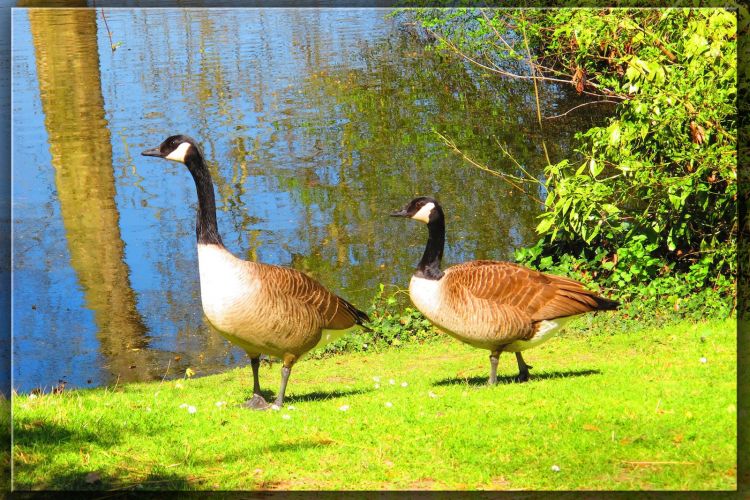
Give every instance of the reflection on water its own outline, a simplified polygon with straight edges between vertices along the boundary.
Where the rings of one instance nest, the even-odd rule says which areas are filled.
[[[29,12],[30,28],[35,51],[37,75],[52,165],[55,172],[55,186],[69,254],[69,264],[74,271],[87,308],[93,312],[97,338],[106,369],[113,378],[123,381],[146,380],[155,376],[151,353],[147,348],[146,327],[136,307],[135,293],[131,287],[128,267],[124,260],[124,244],[120,236],[119,216],[115,202],[115,182],[112,164],[112,146],[101,92],[96,31],[96,12],[92,10],[62,10],[40,9]],[[48,355],[55,356],[59,347],[51,344]],[[49,266],[66,265],[50,258]],[[37,315],[47,315],[50,311],[36,308]],[[87,64],[75,64],[78,60]]]
[[[512,259],[512,250],[532,240],[538,205],[449,152],[433,131],[449,136],[471,156],[501,170],[517,168],[501,154],[497,141],[510,149],[526,169],[541,177],[543,157],[531,101],[531,88],[524,82],[498,81],[422,49],[421,44],[392,25],[383,10],[173,10],[106,10],[107,20],[118,50],[112,53],[101,16],[95,10],[14,12],[14,387],[23,391],[64,378],[75,387],[180,374],[188,366],[204,374],[246,361],[243,353],[207,329],[201,313],[194,234],[195,191],[191,178],[181,164],[143,161],[137,152],[177,132],[192,135],[203,145],[216,185],[219,225],[226,246],[241,257],[301,268],[364,309],[380,282],[405,287],[422,250],[425,228],[394,223],[386,215],[417,194],[434,194],[444,203],[448,219],[447,264],[473,258]],[[545,135],[552,159],[568,156],[570,136],[583,116],[551,122]],[[549,113],[573,106],[562,89],[546,88]]]

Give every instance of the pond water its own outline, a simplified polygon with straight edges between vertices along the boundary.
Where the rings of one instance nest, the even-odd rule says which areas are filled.
[[[449,224],[445,264],[476,258],[512,259],[514,249],[535,241],[534,226],[542,205],[452,153],[434,131],[452,139],[465,153],[493,168],[516,173],[516,165],[501,153],[500,143],[532,174],[543,179],[544,153],[533,105],[533,89],[524,80],[508,81],[477,72],[452,58],[434,53],[380,9],[185,9],[15,10],[12,17],[13,250],[13,389],[51,388],[63,379],[70,389],[182,375],[188,366],[203,375],[249,362],[242,352],[208,329],[201,312],[194,229],[196,196],[191,176],[181,164],[140,157],[139,152],[178,132],[191,135],[202,144],[216,185],[219,226],[225,245],[239,257],[299,268],[366,311],[380,283],[405,289],[426,240],[425,227],[386,216],[417,195],[434,195],[443,202]],[[545,139],[553,160],[571,156],[572,134],[598,119],[596,115],[572,114],[546,124]],[[574,107],[575,99],[566,88],[543,87],[545,114],[553,115]]]

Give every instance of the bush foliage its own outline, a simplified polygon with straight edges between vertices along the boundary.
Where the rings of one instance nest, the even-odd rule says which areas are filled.
[[[438,334],[429,321],[418,310],[405,304],[407,295],[397,292],[388,294],[385,290],[385,285],[381,284],[367,311],[371,321],[367,324],[368,330],[357,328],[343,337],[312,352],[312,356],[318,358],[342,352],[376,351],[384,347],[392,346],[397,347],[405,343],[412,342],[422,343],[437,338]]]
[[[566,81],[582,94],[618,102],[607,124],[576,133],[577,150],[561,161],[550,161],[546,169],[546,208],[536,229],[542,238],[534,247],[517,251],[517,258],[526,264],[596,282],[630,304],[632,314],[643,314],[661,306],[692,315],[727,314],[734,306],[737,247],[737,13],[722,9],[665,9],[661,10],[583,9],[530,10],[422,9],[410,12],[435,44],[470,61],[513,74],[531,61],[538,79],[556,85]]]

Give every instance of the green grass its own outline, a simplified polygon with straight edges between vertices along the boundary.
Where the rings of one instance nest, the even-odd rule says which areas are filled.
[[[0,455],[0,498],[4,498],[3,494],[10,490],[10,475],[11,471],[10,466],[10,455],[11,437],[10,433],[11,425],[11,421],[10,417],[11,411],[10,402],[3,393],[0,393],[0,443],[1,448]]]
[[[207,377],[38,396],[13,396],[14,456],[14,489],[400,489],[617,489],[733,489],[736,485],[736,337],[734,320],[676,324],[608,335],[567,335],[528,352],[526,359],[534,367],[529,384],[510,383],[517,370],[513,354],[501,356],[499,386],[485,386],[489,365],[487,353],[448,339],[369,354],[360,353],[300,362],[292,372],[287,405],[282,411],[254,412],[238,407],[251,393],[252,379],[249,367]],[[276,390],[279,379],[279,364],[261,370],[262,387]],[[193,405],[197,411],[191,414],[181,404]]]

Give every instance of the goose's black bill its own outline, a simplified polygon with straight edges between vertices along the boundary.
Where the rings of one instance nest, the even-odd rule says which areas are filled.
[[[144,156],[162,157],[164,156],[159,147],[155,148],[149,149],[143,151],[141,154]]]

